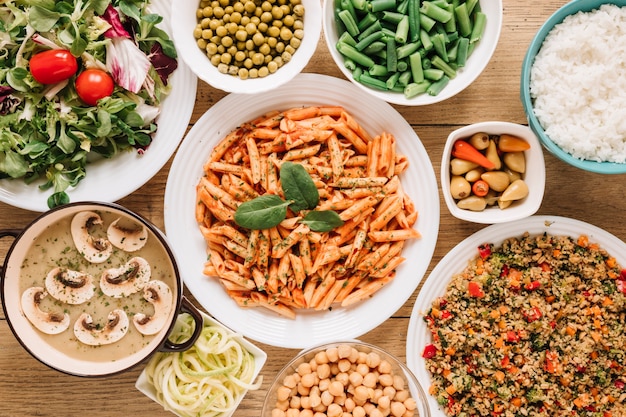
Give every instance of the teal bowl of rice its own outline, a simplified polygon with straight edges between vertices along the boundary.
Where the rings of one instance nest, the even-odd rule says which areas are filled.
[[[626,59],[626,32],[619,29],[626,25],[626,0],[603,1],[599,0],[574,0],[557,10],[540,28],[531,42],[523,61],[521,77],[521,100],[528,119],[529,126],[539,138],[544,147],[559,159],[580,169],[601,174],[626,174],[626,77],[622,76]]]

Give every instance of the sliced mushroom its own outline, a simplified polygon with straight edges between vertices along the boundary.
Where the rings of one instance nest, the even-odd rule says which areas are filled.
[[[110,242],[104,238],[96,238],[90,234],[90,229],[94,226],[103,224],[102,218],[96,213],[91,211],[84,211],[76,214],[73,218],[71,224],[71,233],[75,246],[85,259],[92,263],[101,263],[107,260],[110,256],[113,248]]]
[[[93,277],[86,273],[65,268],[58,267],[51,270],[47,275],[45,279],[45,286],[48,293],[54,298],[65,303],[75,305],[84,303],[93,297],[96,287],[93,281]]]
[[[92,316],[87,313],[83,313],[74,324],[74,334],[79,341],[87,345],[96,346],[110,344],[116,342],[126,335],[129,327],[129,321],[128,317],[124,311],[120,309],[115,309],[108,314],[107,322],[104,326],[94,323]]]
[[[114,246],[127,252],[133,252],[139,250],[146,244],[148,237],[148,233],[147,228],[142,225],[133,224],[123,225],[124,222],[120,223],[121,218],[119,218],[111,223],[107,230],[107,238]]]
[[[146,284],[143,290],[143,295],[146,300],[152,304],[154,308],[154,312],[152,316],[141,313],[134,314],[133,322],[138,331],[145,335],[152,335],[157,333],[165,326],[168,321],[172,306],[173,295],[169,286],[164,282],[157,280],[152,280]]]
[[[151,269],[149,263],[144,259],[140,257],[133,257],[124,266],[109,269],[103,272],[100,281],[100,288],[105,295],[116,298],[125,297],[142,290],[151,277]]]
[[[43,287],[31,287],[24,291],[21,298],[21,307],[24,314],[29,321],[40,331],[47,334],[58,334],[66,330],[70,324],[70,316],[66,313],[47,312],[40,309],[40,302],[48,295]]]

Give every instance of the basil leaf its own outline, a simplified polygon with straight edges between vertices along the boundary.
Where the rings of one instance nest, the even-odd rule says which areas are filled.
[[[286,200],[292,201],[290,208],[295,212],[307,209],[312,210],[319,204],[319,193],[315,184],[310,176],[303,166],[292,162],[285,162],[281,165],[280,172],[280,178],[283,190]]]
[[[328,211],[312,211],[307,214],[300,222],[306,224],[312,231],[321,232],[326,232],[330,231],[336,227],[343,225],[344,223],[336,212],[330,210]]]
[[[243,203],[239,206],[234,215],[234,220],[237,225],[249,229],[261,230],[270,228],[277,225],[286,218],[287,210],[289,202],[282,200],[278,195],[263,195],[252,200]]]

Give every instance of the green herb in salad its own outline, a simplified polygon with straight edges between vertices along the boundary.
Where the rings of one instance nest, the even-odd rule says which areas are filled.
[[[177,66],[176,50],[167,33],[158,27],[163,17],[149,11],[149,2],[136,0],[22,0],[0,2],[0,178],[21,179],[27,183],[40,182],[39,189],[53,191],[47,200],[50,207],[68,202],[67,188],[76,186],[85,177],[88,161],[94,158],[112,158],[127,151],[143,152],[151,143],[161,102],[171,89],[168,79]]]

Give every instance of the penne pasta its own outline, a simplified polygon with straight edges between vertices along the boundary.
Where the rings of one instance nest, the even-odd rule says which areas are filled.
[[[342,106],[309,106],[269,112],[243,124],[225,136],[212,151],[203,168],[205,173],[196,186],[197,205],[193,214],[207,246],[208,259],[202,267],[202,274],[215,278],[227,294],[242,308],[262,308],[293,320],[298,309],[329,310],[335,305],[346,307],[370,298],[381,288],[393,280],[396,270],[404,261],[402,251],[406,240],[420,238],[419,232],[413,228],[418,218],[414,203],[403,191],[399,175],[407,169],[409,160],[396,150],[396,138],[386,131],[372,137]],[[262,230],[248,230],[235,223],[234,214],[241,204],[261,196],[270,194],[285,199],[280,177],[280,167],[286,160],[301,165],[311,178],[319,195],[319,202],[314,211],[335,211],[343,223],[329,231],[318,231],[304,221],[309,209],[298,212],[287,211],[287,215],[277,226]]]

